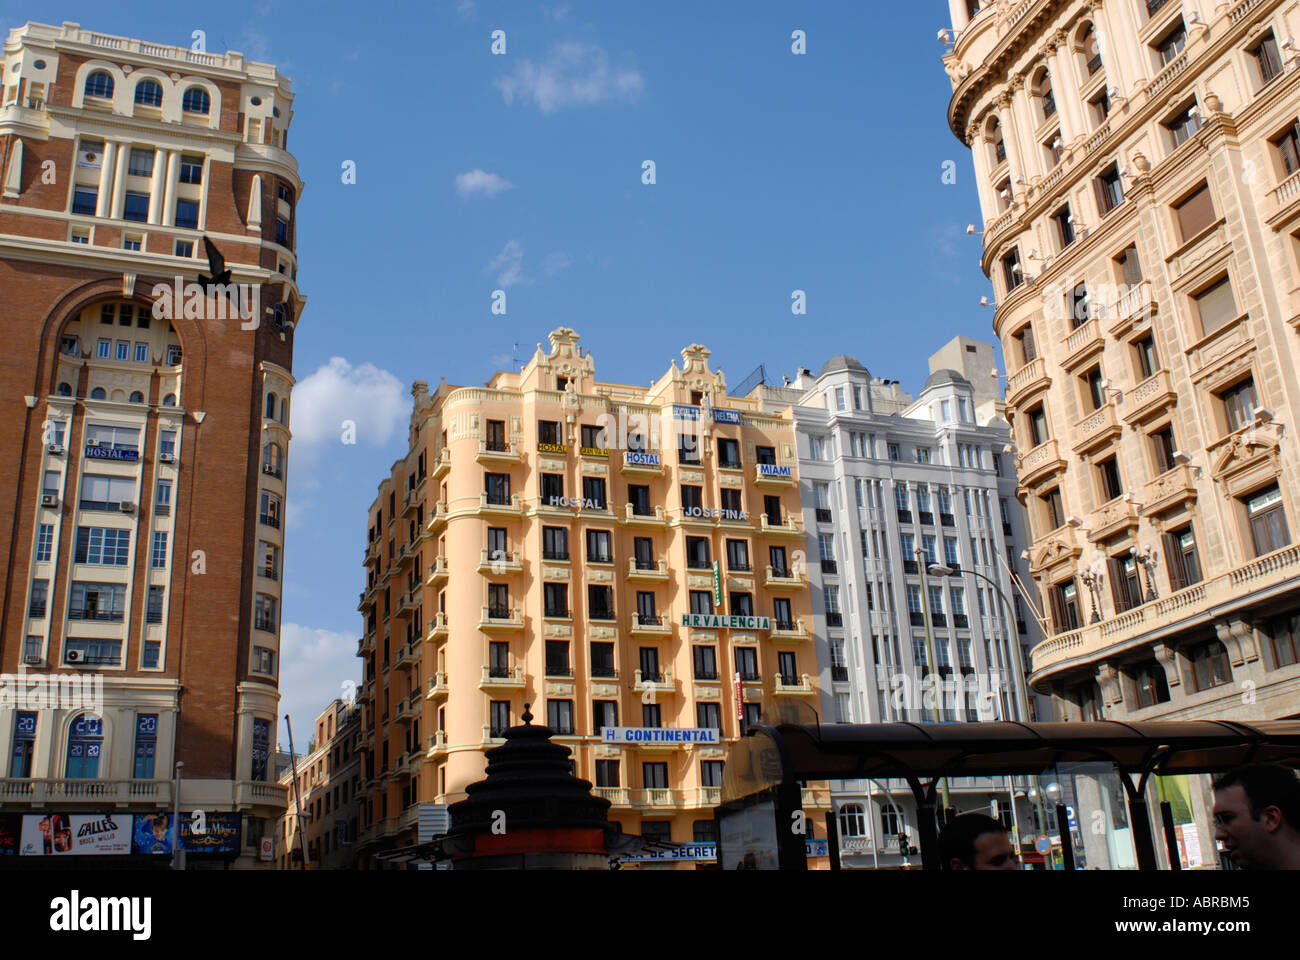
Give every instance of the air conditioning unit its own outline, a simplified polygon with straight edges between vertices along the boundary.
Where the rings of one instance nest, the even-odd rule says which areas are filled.
[[[124,501],[119,503],[119,508],[122,513],[134,513],[136,509],[136,505],[134,502]]]
[[[24,659],[26,664],[31,665],[40,665],[43,661],[43,657],[39,654],[27,654]]]
[[[47,450],[50,455],[64,455],[64,449],[62,445],[56,443],[48,444]]]
[[[82,661],[84,655],[82,651],[78,650],[67,650],[65,656],[66,663],[78,663]]]
[[[173,464],[177,461],[175,455],[171,453],[163,453],[159,455],[159,461],[163,463]]]
[[[50,494],[42,494],[41,503],[43,507],[57,507],[59,502],[58,496],[55,494]]]

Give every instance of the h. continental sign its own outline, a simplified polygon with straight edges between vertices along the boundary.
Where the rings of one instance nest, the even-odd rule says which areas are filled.
[[[681,626],[694,628],[705,629],[760,630],[771,631],[771,621],[769,617],[736,615],[704,614],[681,614]]]

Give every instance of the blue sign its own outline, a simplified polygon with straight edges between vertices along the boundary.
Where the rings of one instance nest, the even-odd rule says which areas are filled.
[[[717,857],[717,844],[712,842],[684,843],[675,849],[652,851],[635,856],[620,858],[628,862],[703,861],[715,861]],[[806,856],[811,857],[829,857],[829,847],[826,840],[806,840]]]
[[[783,466],[774,464],[759,464],[759,476],[763,477],[784,478],[788,479],[792,478],[792,468],[787,465]]]
[[[683,420],[695,421],[699,419],[699,410],[695,407],[680,405],[673,405],[674,419]]]
[[[95,446],[87,445],[85,449],[86,458],[96,459],[137,461],[140,457],[137,449]]]
[[[715,409],[713,412],[713,419],[715,423],[741,425],[742,421],[740,411],[720,410]]]
[[[627,451],[625,459],[626,464],[642,465],[656,467],[661,465],[660,455],[641,452]]]
[[[627,744],[686,744],[691,743],[720,744],[720,731],[715,728],[680,728],[628,727],[602,727],[602,738],[604,743]]]

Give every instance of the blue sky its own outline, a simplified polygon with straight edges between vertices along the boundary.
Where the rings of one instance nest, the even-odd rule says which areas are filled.
[[[405,443],[412,380],[479,383],[562,325],[579,330],[602,379],[647,384],[693,341],[707,345],[733,385],[762,362],[776,375],[850,352],[878,375],[918,390],[931,352],[959,333],[991,341],[991,311],[977,305],[991,291],[978,266],[979,244],[964,228],[980,218],[969,154],[945,127],[949,87],[935,33],[949,22],[947,3],[751,1],[702,3],[524,2],[344,3],[229,0],[197,15],[165,2],[65,3],[56,11],[0,0],[0,23],[78,21],[87,29],[188,46],[194,29],[205,30],[209,51],[235,50],[276,65],[292,79],[297,104],[289,142],[306,185],[299,209],[299,284],[309,304],[297,330],[281,680],[286,704],[301,731],[361,668],[355,656],[367,506]],[[808,315],[790,315],[794,289],[807,291]],[[507,290],[507,316],[491,315],[491,293]],[[343,419],[357,422],[357,444],[341,444]],[[506,55],[491,54],[492,31],[506,31]],[[807,54],[791,53],[793,30],[806,31]],[[356,162],[357,184],[341,183],[341,164]],[[656,163],[656,184],[640,182],[644,160]],[[957,163],[957,184],[942,183],[943,163]]]

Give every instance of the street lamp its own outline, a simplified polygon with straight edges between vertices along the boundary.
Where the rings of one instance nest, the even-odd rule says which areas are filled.
[[[931,683],[935,688],[935,695],[932,701],[933,717],[935,723],[942,723],[938,704],[939,690],[935,680],[937,665],[931,627],[931,617],[928,601],[928,591],[925,577],[926,563],[922,558],[927,556],[922,549],[916,547],[915,552],[920,573],[920,588],[924,620],[927,659],[930,672]],[[945,817],[949,808],[948,778],[942,778],[940,782],[942,803]]]
[[[1016,672],[1015,685],[1023,718],[1027,721],[1029,717],[1028,696],[1024,666],[1018,638],[1008,637],[1008,643],[1014,655]],[[1015,622],[1013,606],[999,585],[989,577],[973,570],[965,570],[962,574],[968,574],[986,582],[1005,607],[1008,617],[1008,634],[1011,624]],[[1042,798],[1042,791],[1031,790],[1029,798],[1036,801],[1036,808],[1042,833],[1046,834],[1047,820]],[[944,564],[935,563],[928,566],[928,571],[934,576],[945,578],[952,576],[955,572],[952,568]],[[1054,865],[1049,855],[1046,859],[1047,869],[1054,869]],[[1012,800],[1013,812],[1015,805],[1015,798],[1013,793]],[[1041,781],[1041,777],[1035,776],[1035,781]]]
[[[184,766],[184,761],[176,761],[174,775],[174,805],[172,826],[173,830],[173,856],[171,866],[173,870],[185,870],[185,862],[183,844],[180,825],[180,793],[181,771]]]

